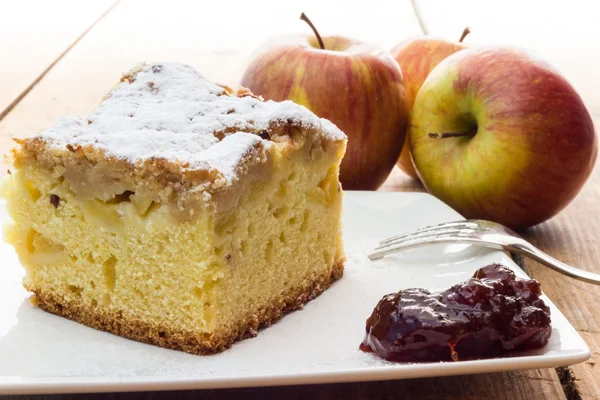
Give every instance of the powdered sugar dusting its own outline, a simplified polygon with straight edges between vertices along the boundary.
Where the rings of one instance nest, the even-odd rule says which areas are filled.
[[[321,119],[305,108],[290,101],[278,102],[268,101],[264,102],[250,96],[242,97],[230,96],[224,88],[203,78],[192,67],[176,63],[155,63],[144,66],[127,76],[128,80],[114,89],[100,106],[85,119],[73,117],[64,117],[40,136],[52,146],[79,145],[99,148],[109,155],[135,163],[152,158],[161,158],[182,163],[189,169],[217,168],[228,181],[235,178],[236,166],[262,140],[267,147],[271,143],[254,134],[268,128],[271,122],[292,120],[308,127],[315,127],[326,139],[341,140],[346,136],[329,121]]]
[[[234,135],[230,135],[226,137],[221,141],[207,150],[202,155],[208,164],[222,172],[227,183],[231,183],[235,178],[236,167],[240,160],[248,156],[256,156],[255,144],[262,140],[259,136],[243,132],[240,132]]]

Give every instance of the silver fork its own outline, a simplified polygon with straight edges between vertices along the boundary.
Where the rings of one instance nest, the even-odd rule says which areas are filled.
[[[368,254],[369,259],[375,260],[396,252],[409,248],[424,246],[436,243],[465,243],[503,250],[508,250],[533,259],[549,267],[554,270],[576,279],[595,284],[600,284],[600,275],[575,268],[559,261],[540,250],[522,238],[512,230],[500,224],[483,220],[465,220],[445,223],[424,228],[413,232],[391,237],[380,242],[378,247]]]

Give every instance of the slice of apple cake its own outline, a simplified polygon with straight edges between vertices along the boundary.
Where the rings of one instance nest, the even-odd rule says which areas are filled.
[[[3,191],[13,223],[6,228],[5,237],[15,248],[27,272],[23,282],[41,308],[92,327],[159,346],[200,354],[222,351],[239,339],[254,336],[259,328],[270,325],[288,311],[297,309],[329,287],[343,272],[344,257],[341,234],[341,189],[337,172],[346,147],[346,136],[330,122],[291,102],[263,101],[247,91],[235,91],[209,82],[188,66],[174,63],[145,64],[129,72],[87,119],[64,117],[50,129],[30,139],[21,140],[12,153],[13,167]]]

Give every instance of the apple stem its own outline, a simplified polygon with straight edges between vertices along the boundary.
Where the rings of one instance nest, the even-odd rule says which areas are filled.
[[[457,137],[474,136],[470,133],[466,132],[445,132],[441,133],[428,133],[428,137],[435,139],[442,139],[450,137]]]
[[[466,27],[463,31],[461,36],[458,42],[461,43],[462,43],[466,36],[471,32],[469,27]]]
[[[325,49],[324,43],[319,33],[316,28],[310,20],[306,15],[305,13],[301,13],[300,19],[304,21],[310,26],[314,33],[321,49]]]

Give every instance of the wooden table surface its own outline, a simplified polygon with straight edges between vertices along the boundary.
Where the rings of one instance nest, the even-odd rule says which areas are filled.
[[[236,84],[252,51],[268,37],[297,32],[307,33],[307,27],[297,19],[301,11],[305,11],[324,34],[335,33],[351,36],[387,48],[404,39],[426,33],[456,40],[466,25],[473,31],[465,42],[475,44],[503,44],[528,48],[551,62],[569,78],[584,99],[596,121],[600,121],[600,30],[594,2],[565,0],[550,2],[503,1],[499,2],[413,0],[346,2],[341,10],[338,3],[315,0],[284,2],[268,0],[211,3],[176,0],[165,2],[97,0],[86,2],[72,0],[0,2],[0,149],[3,153],[11,146],[12,138],[32,135],[45,128],[63,114],[88,114],[126,69],[143,60],[171,60],[189,63],[209,78],[229,84]],[[570,279],[532,262],[525,262],[530,275],[541,282],[543,289],[570,321],[591,348],[592,356],[587,362],[564,368],[532,370],[492,374],[379,382],[263,388],[123,394],[109,394],[109,398],[160,399],[164,398],[327,399],[463,398],[518,399],[600,399],[600,288]],[[600,197],[600,172],[597,168],[580,195],[558,216],[525,232],[526,238],[554,257],[583,269],[600,272],[599,260],[600,216],[597,202]],[[423,191],[422,186],[395,169],[382,190]],[[104,397],[108,395],[73,395],[68,398]],[[8,396],[12,399],[33,398],[37,396]],[[41,396],[48,400],[57,396]]]

